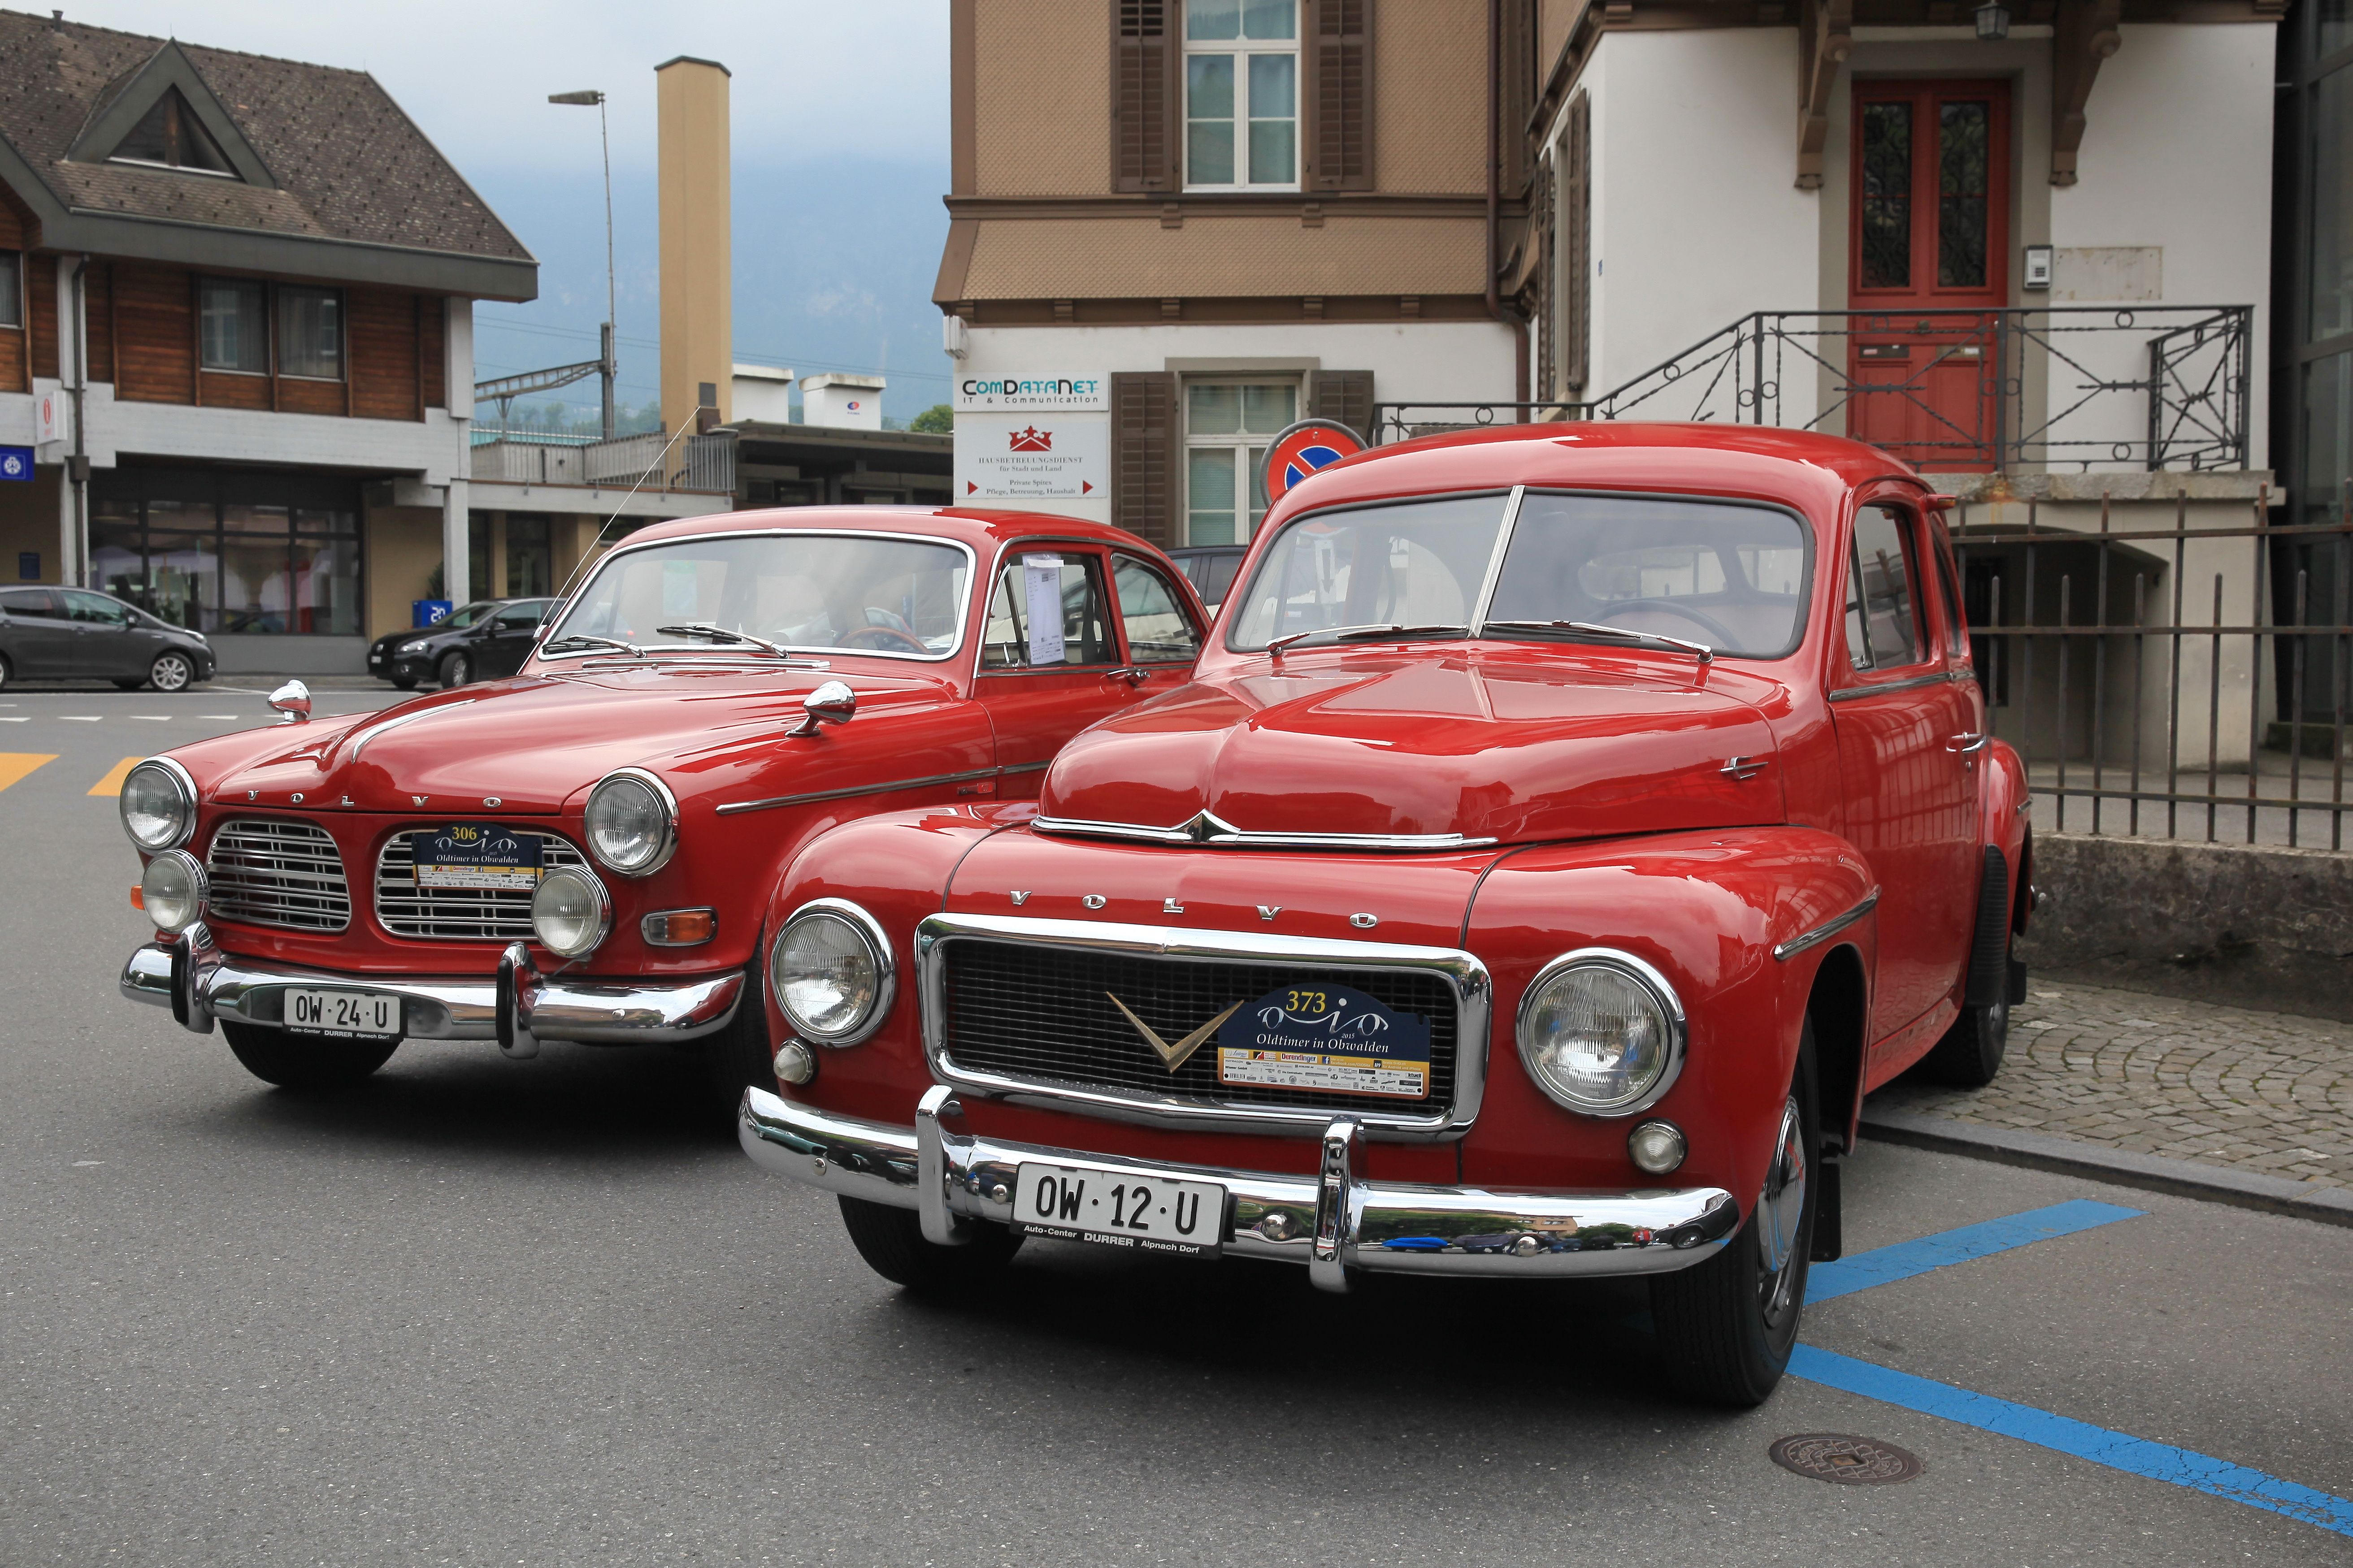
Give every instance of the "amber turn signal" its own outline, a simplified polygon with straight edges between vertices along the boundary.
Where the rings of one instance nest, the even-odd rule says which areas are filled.
[[[130,905],[135,910],[144,910],[143,887],[134,883],[130,889]]]
[[[681,947],[702,944],[712,939],[716,931],[716,911],[708,908],[652,912],[644,916],[641,921],[641,932],[646,942],[652,945]]]

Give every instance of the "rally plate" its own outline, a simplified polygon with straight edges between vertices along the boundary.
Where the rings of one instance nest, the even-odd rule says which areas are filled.
[[[1018,1168],[1014,1204],[1014,1226],[1018,1231],[1049,1237],[1187,1257],[1216,1258],[1221,1249],[1226,1194],[1222,1184],[1024,1162]]]

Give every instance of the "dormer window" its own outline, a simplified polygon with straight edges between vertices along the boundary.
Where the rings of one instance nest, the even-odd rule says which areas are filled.
[[[110,155],[110,161],[153,165],[235,177],[235,171],[226,153],[204,127],[176,87],[166,90]]]

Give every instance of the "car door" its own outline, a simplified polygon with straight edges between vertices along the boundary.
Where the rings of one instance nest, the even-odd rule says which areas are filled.
[[[1858,507],[1845,562],[1843,666],[1830,695],[1840,754],[1847,837],[1866,855],[1879,886],[1877,966],[1872,1012],[1872,1038],[1881,1043],[1950,994],[1966,965],[1979,874],[1977,824],[1978,777],[1984,734],[1975,684],[1952,657],[1953,643],[1932,614],[1934,558],[1926,546],[1920,512],[1908,500],[1877,497]]]
[[[62,601],[74,635],[70,647],[71,674],[79,678],[121,679],[143,677],[163,639],[139,630],[128,606],[100,593],[66,587],[55,591]]]
[[[1045,766],[1076,731],[1135,700],[1131,668],[1121,662],[1105,583],[1105,561],[1100,550],[1070,544],[1021,544],[1007,553],[990,591],[974,690],[995,727],[999,766],[1009,773],[999,789],[1014,799],[1034,795]]]
[[[1113,587],[1131,682],[1138,699],[1174,688],[1187,679],[1200,650],[1204,631],[1192,607],[1190,596],[1156,566],[1136,555],[1115,552],[1112,557]]]
[[[504,606],[491,616],[475,653],[479,673],[484,677],[502,677],[516,674],[531,651],[540,621],[547,609],[548,600],[525,600]]]
[[[20,679],[58,679],[71,673],[75,631],[50,589],[39,587],[0,588],[0,653],[5,653],[15,676]]]

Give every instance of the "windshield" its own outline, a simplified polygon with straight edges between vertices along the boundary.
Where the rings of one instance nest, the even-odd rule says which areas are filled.
[[[1268,547],[1240,604],[1229,646],[1240,652],[1262,649],[1276,638],[1320,630],[1393,626],[1430,632],[1478,626],[1487,639],[1536,637],[1596,637],[1565,622],[1682,639],[1735,657],[1778,658],[1795,649],[1810,569],[1804,525],[1788,512],[1762,506],[1667,497],[1589,496],[1528,493],[1506,539],[1502,537],[1507,499],[1500,495],[1448,498],[1308,516],[1290,523]],[[1478,599],[1499,546],[1492,599],[1482,613]]]
[[[860,535],[791,533],[695,539],[621,552],[603,564],[542,647],[584,634],[652,648],[739,652],[725,642],[662,633],[662,626],[704,625],[745,634],[797,650],[939,658],[955,652],[963,630],[970,567],[969,552],[955,544]]]

